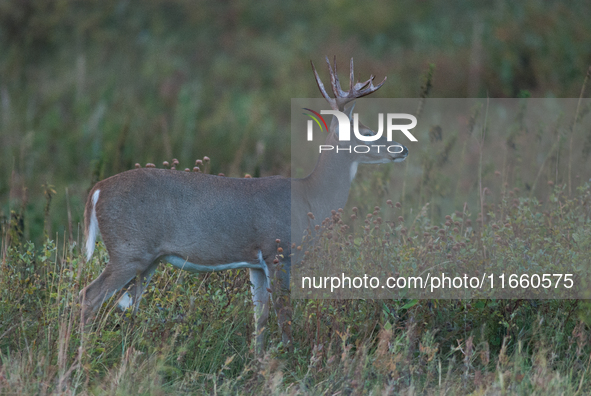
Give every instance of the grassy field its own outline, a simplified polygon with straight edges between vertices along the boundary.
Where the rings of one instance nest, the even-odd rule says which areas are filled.
[[[154,276],[136,317],[121,311],[111,301],[103,306],[89,331],[81,332],[78,292],[100,273],[109,257],[100,242],[90,263],[83,260],[80,224],[87,192],[95,182],[139,164],[180,160],[182,169],[207,154],[212,160],[208,172],[239,176],[293,175],[289,135],[291,98],[320,98],[308,63],[311,58],[319,69],[325,55],[336,55],[342,65],[353,55],[358,76],[389,76],[376,98],[521,98],[525,110],[529,98],[572,98],[576,112],[562,114],[539,128],[524,128],[518,117],[503,131],[484,121],[484,107],[465,114],[466,129],[442,130],[435,124],[416,132],[420,142],[404,164],[360,167],[345,212],[348,219],[357,205],[359,220],[347,220],[352,229],[333,238],[344,261],[368,256],[413,272],[445,261],[452,265],[530,265],[532,261],[561,272],[588,267],[591,248],[591,178],[589,118],[590,4],[541,1],[440,4],[429,2],[308,2],[257,3],[171,0],[127,1],[15,1],[0,2],[0,395],[29,394],[303,394],[322,395],[401,394],[454,395],[549,394],[582,395],[591,393],[591,305],[587,300],[501,299],[386,299],[294,300],[294,353],[284,349],[274,317],[270,318],[266,355],[256,358],[251,340],[254,327],[247,271],[192,276],[162,264]],[[384,223],[363,223],[377,205]],[[322,251],[313,252],[320,261],[335,258]]]
[[[588,324],[591,306],[583,300],[368,300],[294,300],[294,353],[283,349],[277,327],[271,320],[267,353],[258,359],[249,341],[254,330],[247,272],[232,271],[195,277],[164,265],[157,271],[137,316],[119,310],[112,302],[103,306],[90,331],[81,332],[78,291],[100,273],[108,257],[102,245],[88,264],[65,239],[36,246],[31,243],[11,247],[0,274],[0,393],[5,394],[262,394],[507,394],[588,394],[591,390],[591,379],[587,374],[591,352]],[[587,183],[572,199],[557,187],[554,202],[546,206],[546,215],[539,216],[540,205],[526,199],[501,203],[499,207],[513,205],[501,229],[491,222],[461,240],[465,246],[454,250],[453,231],[443,223],[439,227],[448,238],[438,238],[432,224],[404,232],[395,228],[386,248],[381,244],[385,229],[355,235],[355,247],[363,254],[391,254],[404,269],[448,259],[458,263],[471,261],[484,244],[489,252],[486,259],[492,262],[523,253],[518,244],[529,245],[531,252],[545,247],[536,260],[573,256],[573,261],[585,262],[591,243],[591,189]],[[568,232],[580,235],[566,243],[557,241]],[[434,237],[424,237],[430,230]]]

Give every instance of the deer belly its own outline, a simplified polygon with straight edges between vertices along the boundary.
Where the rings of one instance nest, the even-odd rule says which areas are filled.
[[[258,260],[254,262],[246,262],[244,261],[240,262],[213,264],[206,264],[208,265],[194,263],[190,262],[185,259],[175,255],[167,255],[163,257],[164,260],[176,267],[190,272],[199,273],[215,272],[233,269],[240,269],[244,268],[253,269],[260,269],[266,272],[268,271],[266,264],[262,257],[262,252],[258,251]]]

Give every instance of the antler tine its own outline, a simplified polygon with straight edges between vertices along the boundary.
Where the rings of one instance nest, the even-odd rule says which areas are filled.
[[[374,77],[372,74],[367,81],[354,84],[354,73],[353,58],[351,58],[350,65],[350,87],[348,92],[342,91],[338,77],[337,70],[336,55],[334,61],[334,70],[327,56],[325,59],[327,63],[331,80],[332,89],[335,97],[334,99],[329,96],[323,84],[320,79],[312,61],[311,62],[318,86],[322,94],[334,110],[343,110],[345,105],[353,100],[370,94],[378,90],[383,85],[387,78],[387,77],[378,85],[374,87],[373,82]]]
[[[354,67],[353,58],[351,58],[350,63],[350,91],[354,86]]]
[[[337,70],[336,55],[334,58],[334,72],[331,66],[329,59],[326,57],[327,64],[328,64],[331,81],[332,89],[336,100],[337,98],[337,103],[339,98],[347,97],[347,92],[343,91],[340,85],[340,82],[338,76]]]
[[[323,96],[329,103],[334,110],[338,110],[338,107],[336,103],[336,100],[330,97],[327,92],[318,74],[312,61],[311,60],[311,64],[315,77],[316,81],[320,91]],[[330,65],[329,63],[329,67],[330,69]]]
[[[354,89],[355,93],[355,97],[359,98],[370,94],[376,91],[384,84],[388,77],[384,77],[384,79],[379,85],[375,86],[373,85],[373,81],[375,77],[372,74],[367,81],[355,84]]]

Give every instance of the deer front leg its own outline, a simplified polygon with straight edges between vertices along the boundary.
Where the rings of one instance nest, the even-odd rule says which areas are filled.
[[[267,275],[262,269],[249,269],[250,273],[251,289],[254,306],[255,326],[255,351],[257,355],[261,355],[264,349],[265,333],[265,326],[266,326],[269,314],[269,306],[270,304],[268,287],[269,283]]]

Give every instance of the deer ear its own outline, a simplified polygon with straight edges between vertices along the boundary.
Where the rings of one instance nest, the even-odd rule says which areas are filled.
[[[344,110],[344,112],[351,121],[353,118],[353,111],[355,106],[355,102],[353,102],[351,106],[347,109]]]

